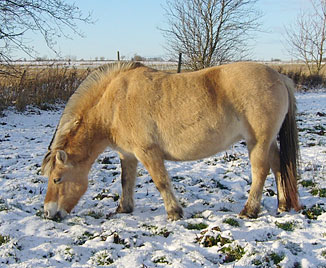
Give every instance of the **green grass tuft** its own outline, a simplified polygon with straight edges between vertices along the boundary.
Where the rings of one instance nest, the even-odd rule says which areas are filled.
[[[315,220],[321,215],[325,212],[326,212],[325,208],[320,205],[321,204],[317,204],[309,208],[305,208],[302,213],[304,215],[309,219],[311,219]]]
[[[299,183],[304,187],[315,187],[316,185],[315,181],[314,183],[313,180],[304,180]]]
[[[285,256],[283,254],[281,255],[274,252],[268,255],[268,257],[272,260],[275,265],[279,264],[284,258]]]
[[[229,224],[230,225],[234,227],[240,227],[240,225],[238,221],[232,218],[228,218],[224,220],[223,219],[223,223]]]
[[[6,243],[10,241],[10,237],[8,236],[4,236],[0,234],[0,246],[1,246]]]
[[[295,227],[295,223],[293,222],[287,222],[283,223],[275,222],[275,223],[277,227],[286,231],[294,231]]]
[[[208,225],[204,223],[199,223],[195,224],[189,223],[186,227],[186,229],[191,230],[200,230],[204,229],[208,227]]]
[[[244,248],[238,245],[236,247],[232,247],[230,244],[230,246],[224,247],[219,251],[222,252],[225,254],[226,254],[224,261],[226,263],[227,263],[239,260],[242,258],[245,253],[245,252]]]
[[[162,257],[156,257],[153,261],[154,263],[159,264],[170,264],[166,257],[164,256],[160,256]]]

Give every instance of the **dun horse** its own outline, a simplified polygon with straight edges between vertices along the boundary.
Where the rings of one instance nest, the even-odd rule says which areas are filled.
[[[75,206],[87,188],[89,170],[100,153],[108,146],[117,151],[121,161],[121,170],[122,193],[117,213],[129,213],[133,211],[134,205],[133,195],[138,161],[142,163],[151,176],[164,201],[165,208],[169,219],[178,220],[183,216],[183,211],[173,192],[170,179],[164,164],[164,160],[181,161],[201,159],[225,150],[231,145],[241,139],[245,140],[248,148],[251,165],[252,183],[248,199],[239,216],[254,218],[258,216],[264,183],[270,167],[274,173],[277,185],[278,211],[300,210],[297,188],[297,154],[298,150],[297,131],[295,119],[296,106],[292,81],[267,66],[251,63],[235,63],[183,74],[170,74],[152,69],[137,63],[120,63],[106,66],[94,72],[84,81],[68,101],[42,165],[43,174],[49,177],[48,186],[44,206],[45,216],[49,218],[66,216]],[[276,144],[279,136],[280,145]]]

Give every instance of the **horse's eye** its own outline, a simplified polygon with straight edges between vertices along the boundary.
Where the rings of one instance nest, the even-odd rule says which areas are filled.
[[[55,184],[59,184],[61,182],[62,178],[60,177],[58,178],[54,178],[53,180]]]

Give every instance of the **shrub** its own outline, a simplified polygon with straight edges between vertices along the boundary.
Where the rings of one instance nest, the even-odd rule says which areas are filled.
[[[0,112],[11,106],[15,107],[19,111],[24,111],[28,105],[36,106],[41,109],[49,109],[52,104],[56,104],[58,102],[66,102],[79,85],[86,77],[90,72],[90,70],[63,67],[59,66],[47,66],[42,68],[26,66],[28,67],[17,67],[15,72],[9,71],[10,75],[3,75],[0,80]],[[4,66],[0,66],[0,71],[5,68]]]
[[[288,65],[286,66],[282,65],[278,65],[273,67],[279,72],[291,78],[297,86],[299,88],[306,90],[312,88],[316,88],[322,86],[326,86],[326,78],[325,74],[309,74],[308,72],[303,65]]]

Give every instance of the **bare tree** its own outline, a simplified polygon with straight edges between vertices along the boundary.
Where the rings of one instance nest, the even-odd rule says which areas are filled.
[[[295,22],[291,25],[285,28],[286,30],[286,37],[289,53],[296,58],[304,61],[311,74],[319,74],[324,67],[323,58],[326,54],[326,0],[310,0],[312,7],[312,12],[302,11],[297,17]]]
[[[251,39],[251,34],[259,28],[258,20],[262,15],[253,7],[258,0],[167,0],[165,10],[167,22],[167,28],[161,29],[167,41],[169,51],[174,54],[181,52],[186,57],[182,60],[189,64],[192,69],[199,69],[229,61],[238,60],[244,57],[250,49],[247,42]]]
[[[12,52],[16,50],[24,51],[28,55],[32,56],[36,54],[36,52],[31,44],[29,40],[25,39],[28,32],[40,33],[43,37],[48,47],[55,51],[56,38],[61,37],[68,37],[72,33],[82,35],[77,26],[77,21],[82,21],[88,23],[92,22],[90,14],[84,16],[78,7],[74,4],[69,4],[64,0],[0,0],[0,61],[10,61]]]

